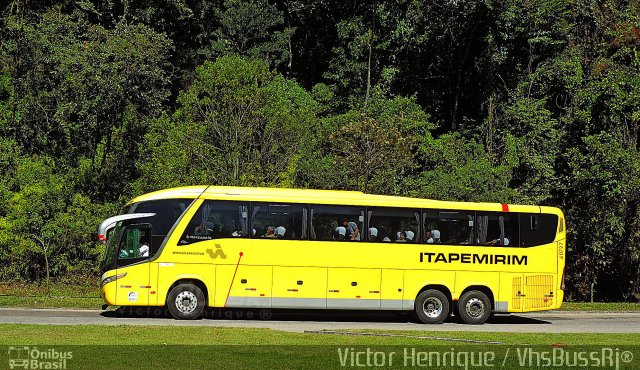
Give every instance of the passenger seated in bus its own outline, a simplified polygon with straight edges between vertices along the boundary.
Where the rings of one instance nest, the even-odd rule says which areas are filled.
[[[139,257],[149,257],[149,245],[148,241],[144,240],[143,241],[144,236],[141,236],[140,238]]]
[[[391,242],[391,239],[390,238],[385,236],[382,241],[385,242]]]
[[[426,242],[430,244],[439,244],[441,243],[440,236],[440,231],[438,230],[430,230],[432,231],[427,231],[427,238]]]
[[[406,240],[408,242],[413,242],[414,240],[415,233],[413,231],[409,230],[407,230],[406,232],[405,230]]]
[[[370,227],[369,230],[369,240],[372,241],[378,241],[378,229],[374,227]]]
[[[350,226],[350,222],[348,218],[344,218],[342,221],[342,226],[340,226],[345,228],[345,239],[351,239],[351,237],[353,234],[355,230]]]
[[[505,246],[509,245],[509,239],[506,237],[503,238],[503,242],[502,244],[499,238],[491,240],[486,243],[488,245],[505,245]]]
[[[285,238],[286,228],[282,226],[278,226],[280,227],[275,228],[275,234],[277,238]]]
[[[268,226],[266,229],[266,233],[262,236],[265,238],[276,238],[275,232],[275,228],[272,226]]]
[[[210,233],[205,226],[201,225],[198,225],[194,230],[194,235],[199,236],[203,236],[210,235]]]
[[[349,222],[348,225],[349,227],[349,231],[351,231],[350,240],[360,241],[360,231],[358,226],[357,223],[353,222]]]
[[[338,240],[345,240],[347,231],[345,227],[344,226],[340,226],[335,229],[335,239]]]
[[[406,235],[404,231],[397,232],[397,236],[396,234],[397,240],[396,238],[395,242],[406,242]]]

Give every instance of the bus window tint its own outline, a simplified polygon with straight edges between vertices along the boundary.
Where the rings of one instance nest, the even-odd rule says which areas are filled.
[[[492,245],[515,246],[519,245],[518,213],[478,212],[476,219],[477,227],[477,245]]]
[[[430,244],[467,245],[473,244],[474,228],[474,212],[456,211],[430,210],[423,210],[423,231],[424,229],[423,242]]]
[[[310,236],[312,240],[334,240],[357,241],[364,239],[361,235],[364,219],[364,209],[360,207],[336,206],[312,206],[311,211],[311,219]]]
[[[248,203],[233,202],[225,201],[205,201],[200,207],[188,225],[183,234],[180,241],[181,245],[189,244],[205,240],[224,238],[248,237],[248,214],[249,210]]]
[[[367,210],[368,226],[368,234],[367,232],[368,241],[379,242],[416,242],[419,238],[418,228],[420,216],[420,212],[412,209],[392,208],[370,208]]]
[[[536,246],[550,243],[555,240],[557,227],[558,227],[558,216],[551,214],[522,213],[519,215],[520,219],[520,246]]]
[[[292,240],[295,239],[307,239],[307,211],[306,206],[299,205],[259,203],[252,203],[252,234],[254,238],[263,238],[286,239]]]

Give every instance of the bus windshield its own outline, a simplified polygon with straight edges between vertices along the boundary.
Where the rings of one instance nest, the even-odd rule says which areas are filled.
[[[116,225],[109,233],[110,238],[108,238],[101,265],[101,272],[104,272],[115,267],[116,263],[116,259],[117,253],[116,249],[118,236],[122,227],[122,220],[116,224]]]
[[[134,203],[125,208],[125,214],[141,213],[139,214],[154,214],[153,216],[144,218],[144,223],[150,224],[152,232],[150,250],[147,257],[153,257],[158,251],[167,235],[175,223],[193,201],[194,199],[161,199]],[[123,227],[140,221],[140,219],[129,219],[131,220],[121,221],[117,223],[114,229],[110,230],[106,248],[101,267],[103,272],[115,268],[118,255],[118,239]]]

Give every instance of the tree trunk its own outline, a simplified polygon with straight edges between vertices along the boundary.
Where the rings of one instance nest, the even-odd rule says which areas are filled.
[[[47,294],[49,293],[50,289],[50,271],[48,258],[48,254],[46,250],[47,249],[43,249],[43,252],[45,260],[46,280],[46,286]]]
[[[369,38],[369,44],[367,70],[367,78],[365,100],[364,105],[365,109],[368,105],[370,93],[371,83],[371,75],[372,53],[372,47],[374,40],[375,32],[376,10],[375,5],[376,7],[375,1],[372,6],[373,6],[373,10],[371,26]]]

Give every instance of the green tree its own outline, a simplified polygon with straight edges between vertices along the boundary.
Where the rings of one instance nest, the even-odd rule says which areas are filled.
[[[434,127],[429,118],[416,103],[414,98],[403,98],[385,99],[380,92],[372,94],[371,102],[366,109],[350,111],[344,114],[324,118],[320,138],[322,144],[313,155],[306,161],[297,182],[304,186],[337,189],[351,189],[383,194],[405,194],[404,183],[417,170],[416,155],[421,144],[432,139],[430,132]]]
[[[29,153],[50,156],[60,165],[77,165],[80,158],[90,158],[93,164],[93,183],[87,185],[95,196],[113,199],[119,190],[134,174],[131,170],[134,166],[138,148],[146,130],[146,120],[159,113],[168,94],[166,65],[167,55],[171,47],[167,39],[144,26],[121,24],[112,29],[90,24],[80,13],[66,15],[57,7],[39,15],[37,23],[25,23],[19,18],[7,17],[5,31],[8,37],[3,44],[0,56],[10,83],[8,102],[0,107],[4,109],[1,115],[9,118],[1,128],[2,134],[15,140]],[[112,183],[109,187],[104,186],[106,178]]]
[[[145,190],[181,184],[254,185],[269,185],[292,186],[299,162],[313,148],[315,137],[317,104],[310,94],[293,82],[270,70],[265,62],[229,56],[220,58],[214,63],[207,62],[198,68],[192,86],[179,97],[180,106],[173,115],[155,121],[147,138],[148,159],[140,163],[143,175],[141,181]]]
[[[286,62],[291,63],[291,45],[290,40],[294,29],[284,26],[284,17],[282,12],[274,5],[265,0],[224,0],[222,7],[215,14],[215,20],[219,26],[212,31],[212,40],[210,45],[206,45],[199,51],[210,59],[214,59],[227,54],[234,54],[267,61],[273,66],[279,66]]]

